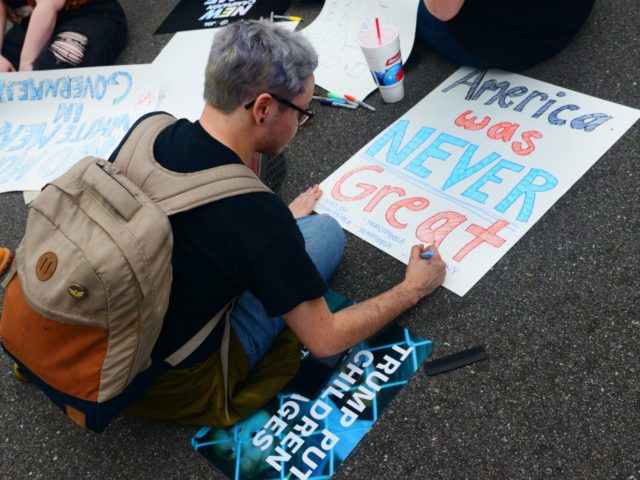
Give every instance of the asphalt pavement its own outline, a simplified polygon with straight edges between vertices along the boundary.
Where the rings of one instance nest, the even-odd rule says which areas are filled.
[[[419,370],[337,472],[336,479],[640,479],[640,193],[640,124],[636,124],[585,174],[463,298],[442,288],[401,318],[398,323],[435,342],[434,358],[479,344],[486,344],[489,360],[433,378]],[[100,436],[75,427],[33,387],[14,380],[7,355],[1,353],[0,364],[0,479],[217,479],[225,476],[189,445],[196,428],[151,423],[127,416],[116,419]],[[640,109],[640,3],[636,1],[598,0],[586,25],[569,46],[558,55],[523,74],[558,86]],[[324,108],[313,126],[302,130],[286,151],[289,169],[281,193],[287,201],[311,183],[318,183],[458,68],[417,43],[406,67],[406,99],[396,104],[383,104],[378,92],[369,97],[377,113]],[[349,233],[345,259],[331,282],[333,288],[360,301],[388,288],[403,277],[404,265]],[[117,63],[150,63],[172,35],[151,35],[175,4],[175,0],[121,1],[131,23],[129,44]],[[0,194],[0,244],[15,248],[23,233],[27,210],[20,193]],[[321,3],[296,0],[288,12],[302,16],[306,25],[320,10]]]

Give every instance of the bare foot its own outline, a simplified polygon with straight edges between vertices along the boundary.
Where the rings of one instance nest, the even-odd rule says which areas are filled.
[[[317,200],[322,196],[322,192],[317,184],[300,194],[288,206],[294,217],[295,218],[299,218],[310,214],[313,210],[313,208]]]

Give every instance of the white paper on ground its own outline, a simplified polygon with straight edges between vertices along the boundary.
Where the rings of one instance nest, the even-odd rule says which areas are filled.
[[[486,73],[463,67],[376,137],[321,183],[324,194],[316,206],[316,211],[334,216],[345,229],[405,263],[414,244],[436,244],[447,265],[447,276],[443,286],[463,296],[541,217],[639,118],[640,111],[519,75],[493,70]]]
[[[348,94],[362,100],[377,88],[360,48],[358,40],[361,32],[374,28],[376,16],[381,23],[394,25],[399,28],[402,59],[406,63],[414,45],[418,7],[420,0],[353,0],[346,2],[342,0],[327,0],[317,18],[307,27],[302,30],[315,47],[319,55],[319,65],[314,73],[316,84],[327,90],[343,95]]]
[[[103,158],[108,157],[134,122],[142,115],[156,108],[158,96],[156,77],[149,65],[130,65],[27,72],[0,73],[0,192],[32,190],[39,190],[49,181],[59,176],[84,156],[91,155]]]

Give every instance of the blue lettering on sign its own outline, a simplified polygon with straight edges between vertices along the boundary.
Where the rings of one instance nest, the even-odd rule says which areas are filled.
[[[572,120],[571,124],[571,128],[584,130],[585,131],[590,132],[602,124],[614,117],[603,113],[595,113],[581,116],[576,118]]]
[[[445,191],[461,181],[476,173],[495,161],[496,159],[500,158],[500,154],[494,152],[470,166],[469,167],[471,160],[478,148],[478,145],[470,144],[464,152],[460,159],[443,185],[441,190]]]
[[[73,154],[74,150],[72,146],[66,146],[57,151],[52,155],[48,156],[47,161],[41,164],[37,174],[41,178],[49,178],[58,176],[65,172],[71,165],[81,158],[80,156],[74,156]]]
[[[18,181],[30,171],[42,158],[46,154],[43,152],[38,155],[36,154],[20,154],[3,157],[0,156],[0,183],[5,183],[9,181]]]
[[[25,127],[25,125],[16,126],[15,130],[12,131],[12,124],[5,121],[0,129],[0,150],[4,149],[8,145],[10,144],[21,134]]]
[[[508,169],[517,172],[522,171],[525,167],[522,165],[503,159],[495,165],[477,181],[464,191],[462,195],[484,204],[489,196],[486,193],[478,190],[488,182],[492,182],[498,184],[502,183],[503,179],[497,176],[498,172],[503,169]]]
[[[484,79],[488,71],[480,69],[476,69],[443,88],[442,92],[448,92],[460,86],[468,87],[464,98],[468,101],[478,101],[484,96],[485,92],[497,92],[483,103],[489,105],[497,101],[500,108],[510,108],[515,102],[507,99],[511,97],[517,97],[525,95],[528,91],[528,87],[522,86],[511,87],[511,83],[506,80],[498,82],[495,78]],[[580,116],[571,120],[559,117],[560,113],[566,110],[575,111],[580,110],[580,106],[573,104],[567,104],[559,107],[550,112],[546,117],[549,124],[559,126],[567,124],[573,129],[591,132],[604,123],[610,120],[614,117],[604,113],[593,113]],[[529,104],[533,105],[535,109],[530,118],[541,118],[551,106],[559,101],[555,99],[549,99],[549,94],[535,90],[532,90],[523,100],[513,107],[514,112],[522,113]],[[560,98],[565,96],[567,92],[559,91],[554,94]],[[545,102],[541,107],[538,102]]]
[[[499,212],[504,213],[520,196],[524,196],[524,201],[520,211],[517,217],[517,221],[525,222],[529,220],[534,206],[536,192],[542,192],[550,190],[558,184],[557,178],[544,170],[532,168],[529,172],[520,182],[495,208]],[[539,184],[534,182],[539,178],[543,179],[545,183]]]
[[[408,171],[420,177],[425,178],[431,174],[432,171],[423,166],[424,162],[429,158],[432,157],[442,161],[448,160],[452,153],[440,148],[443,144],[448,144],[460,147],[466,146],[469,142],[445,133],[440,133],[433,142],[411,161],[405,168]]]
[[[58,133],[62,126],[60,125],[56,125],[51,132],[46,133],[47,123],[45,122],[41,122],[43,123],[27,125],[25,134],[22,138],[22,143],[15,145],[7,150],[12,152],[23,149],[30,149],[34,148],[41,149]]]
[[[80,103],[78,104],[66,103],[62,103],[58,106],[58,110],[54,119],[54,124],[60,121],[65,122],[73,121],[75,123],[79,121],[83,111],[84,105]]]
[[[558,114],[564,110],[570,110],[572,111],[579,110],[579,106],[571,104],[565,105],[556,109],[549,114],[548,119],[549,122],[554,125],[564,125],[566,122],[566,120],[559,118]]]
[[[409,120],[401,120],[372,142],[364,153],[372,158],[379,154],[385,147],[389,146],[386,156],[382,155],[386,163],[396,166],[405,163],[404,170],[422,180],[428,177],[432,172],[423,165],[431,157],[443,162],[451,161],[452,165],[450,173],[439,189],[444,192],[466,180],[470,180],[470,184],[459,194],[480,204],[487,204],[494,192],[486,192],[481,189],[489,183],[501,184],[508,180],[515,185],[504,198],[500,199],[494,208],[498,212],[503,213],[513,206],[519,198],[523,196],[523,203],[517,215],[517,221],[526,222],[531,217],[537,193],[541,193],[555,188],[559,181],[552,174],[537,168],[533,168],[502,158],[498,152],[492,152],[473,161],[478,154],[479,146],[447,133],[439,133],[428,145],[423,145],[436,129],[424,126],[404,145],[404,140],[409,124]],[[523,176],[506,175],[507,170]],[[445,149],[444,145],[452,145],[455,149]]]
[[[400,146],[404,138],[409,121],[407,120],[402,120],[389,129],[374,142],[365,152],[369,156],[374,157],[387,143],[391,142],[386,158],[386,162],[395,165],[402,163],[411,154],[436,130],[434,128],[422,127],[403,148],[399,152]]]
[[[60,98],[65,100],[76,99],[88,99],[103,100],[109,94],[113,96],[112,105],[118,105],[131,93],[133,81],[131,74],[125,71],[115,71],[107,77],[101,74],[69,77],[62,77],[55,79],[45,79],[37,81],[32,78],[18,81],[8,81],[0,80],[0,104],[17,101],[24,102],[40,101],[49,98]]]
[[[79,116],[70,116],[74,111],[77,115],[79,108],[71,108],[59,109],[56,119],[52,125],[46,122],[34,124],[24,124],[13,127],[10,122],[4,122],[0,128],[0,151],[5,150],[11,152],[22,151],[34,149],[41,149],[50,144],[76,143],[89,141],[96,137],[105,138],[116,136],[120,137],[130,129],[131,125],[129,114],[123,114],[96,118],[90,121],[81,122],[77,120]],[[73,123],[65,122],[65,118],[72,119]]]
[[[27,126],[31,131],[28,142],[32,147],[31,149],[4,155],[0,155],[0,184],[10,182],[16,182],[20,180],[33,170],[39,178],[49,178],[60,175],[78,160],[83,157],[89,155],[105,158],[113,149],[129,128],[129,120],[126,115],[115,117],[108,122],[111,135],[106,137],[95,134],[90,140],[82,143],[61,145],[55,150],[41,150],[36,146],[43,138],[47,141],[46,135],[41,137],[44,131],[41,123]],[[58,124],[58,128],[63,126]]]

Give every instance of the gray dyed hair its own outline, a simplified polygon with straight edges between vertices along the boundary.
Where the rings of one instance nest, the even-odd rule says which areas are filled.
[[[228,113],[264,92],[274,93],[290,100],[304,91],[305,82],[318,65],[318,56],[312,45],[302,34],[288,31],[268,21],[242,20],[226,26],[216,34],[210,52],[205,74],[204,100],[210,105]]]

